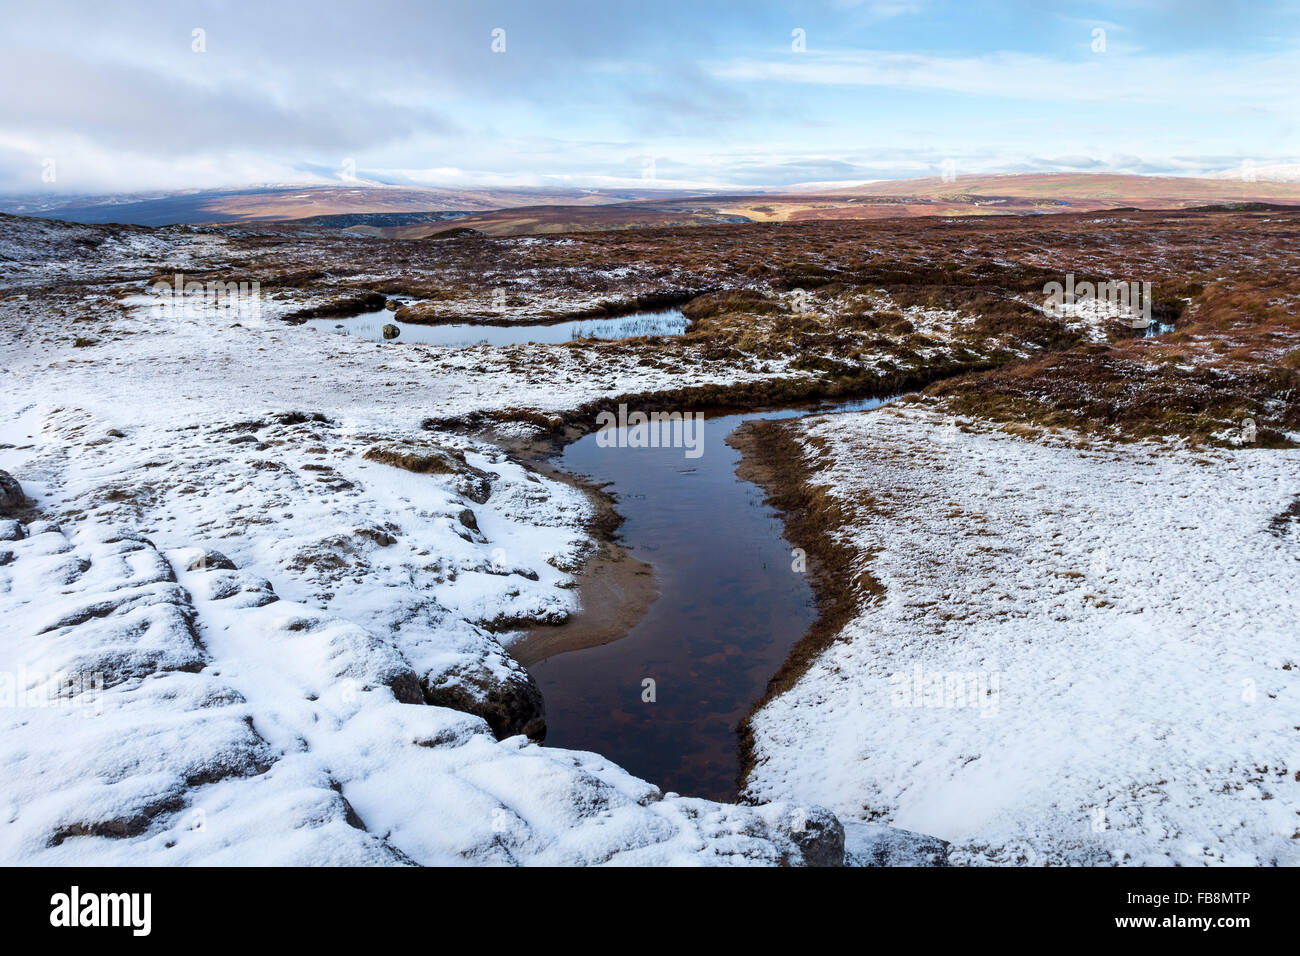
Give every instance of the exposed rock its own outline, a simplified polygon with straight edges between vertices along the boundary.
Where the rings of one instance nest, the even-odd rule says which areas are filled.
[[[230,571],[223,568],[215,570],[209,567],[212,572],[192,582],[191,586],[197,595],[209,601],[231,601],[232,605],[243,608],[264,606],[279,601],[270,581],[244,571]],[[187,570],[205,570],[201,567],[193,567]]]
[[[448,707],[483,718],[499,740],[522,733],[537,742],[544,739],[546,730],[543,698],[534,680],[523,668],[517,667],[503,678],[485,667],[472,673],[463,671],[441,675],[438,682],[424,685],[424,699],[431,705]]]
[[[392,299],[390,299],[385,302],[384,306],[385,310],[392,312],[396,312],[399,307],[399,303]]]
[[[483,504],[487,502],[492,492],[492,482],[486,473],[473,469],[460,476],[457,485],[457,493],[466,498],[479,504]]]
[[[480,531],[474,512],[467,508],[460,511],[457,517],[461,524],[465,527],[476,533]]]
[[[948,866],[949,844],[944,840],[928,835],[875,823],[851,822],[844,825],[846,845],[846,862],[852,866],[874,867],[895,866]]]
[[[390,547],[397,543],[397,538],[390,531],[397,530],[395,526],[390,525],[386,528],[378,527],[359,527],[354,529],[354,534],[371,541],[381,547]]]
[[[396,338],[400,335],[400,331],[399,327],[390,323],[386,323],[382,329],[383,339],[392,339]]]
[[[211,549],[204,549],[186,563],[185,570],[189,571],[200,570],[237,570],[236,565],[222,553]]]
[[[104,837],[114,839],[124,839],[143,834],[157,817],[181,810],[186,805],[183,795],[178,792],[169,794],[142,807],[133,813],[110,816],[103,819],[74,822],[61,826],[50,836],[48,846],[59,847],[65,840],[76,837]]]
[[[15,513],[27,507],[27,500],[20,483],[7,472],[0,470],[0,515]]]
[[[308,423],[327,423],[331,420],[320,412],[306,413],[296,410],[278,414],[274,419],[279,425],[286,426]]]
[[[399,672],[387,683],[396,699],[403,703],[424,705],[426,701],[418,678],[414,672],[410,671]]]
[[[777,836],[794,844],[800,855],[789,861],[804,866],[821,867],[839,867],[845,865],[845,829],[833,812],[818,805],[794,807],[778,804],[762,808],[767,815],[776,814],[770,825]]]

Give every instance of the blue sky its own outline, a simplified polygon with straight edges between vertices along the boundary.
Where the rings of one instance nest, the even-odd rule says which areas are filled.
[[[893,0],[804,3],[606,2],[258,2],[19,3],[6,0],[0,59],[0,191],[10,193],[131,191],[278,182],[339,181],[354,169],[361,179],[434,185],[749,186],[994,171],[1061,170],[1194,174],[1241,165],[1297,162],[1300,151],[1300,4],[1262,2],[960,3]],[[504,51],[493,52],[493,30],[504,30]]]

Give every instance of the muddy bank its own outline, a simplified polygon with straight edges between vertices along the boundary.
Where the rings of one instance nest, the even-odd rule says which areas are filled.
[[[660,594],[650,565],[630,555],[616,540],[617,530],[623,519],[616,510],[614,499],[591,481],[558,469],[547,460],[530,460],[531,467],[540,474],[569,485],[584,493],[592,505],[595,517],[586,530],[597,543],[597,550],[589,555],[581,567],[572,569],[578,581],[579,610],[560,625],[539,624],[526,630],[523,636],[507,644],[507,651],[525,667],[551,656],[618,640],[632,629]],[[535,456],[541,449],[531,449]]]
[[[559,453],[566,445],[595,430],[600,412],[616,412],[620,405],[643,412],[699,411],[708,414],[735,414],[813,405],[819,402],[874,398],[922,389],[952,377],[996,369],[1001,363],[987,360],[963,361],[944,359],[922,368],[902,369],[884,374],[871,370],[833,379],[821,376],[779,377],[744,382],[712,384],[615,395],[588,401],[570,410],[546,412],[525,408],[509,408],[498,411],[475,412],[460,416],[423,419],[424,429],[453,431],[496,444],[504,450],[534,464]],[[512,427],[521,423],[535,429],[533,436],[521,437]]]

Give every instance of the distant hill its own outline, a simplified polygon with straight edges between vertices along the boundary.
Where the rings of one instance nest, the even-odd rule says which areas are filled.
[[[685,193],[661,188],[589,189],[460,189],[359,184],[346,186],[266,186],[214,191],[188,191],[150,196],[0,201],[0,211],[84,223],[118,223],[149,225],[292,222],[302,225],[347,228],[359,233],[392,238],[423,238],[454,227],[500,236],[750,222],[1010,214],[1028,215],[1121,208],[1170,209],[1229,203],[1300,203],[1300,181],[1284,181],[1289,167],[1260,167],[1254,180],[1227,173],[1212,178],[1066,173],[971,175],[838,184],[819,189],[812,183],[790,188]]]
[[[1125,208],[1142,209],[1176,209],[1230,203],[1300,204],[1300,184],[1107,174],[1010,174],[982,176],[958,176],[948,182],[940,177],[839,185],[834,190],[721,194],[685,199],[649,199],[590,207],[567,205],[527,206],[459,217],[454,226],[497,236],[740,222],[778,222],[837,219],[874,219],[925,216],[1032,215]],[[449,227],[438,223],[357,230],[391,238],[424,238]]]
[[[456,212],[480,212],[521,206],[562,204],[580,206],[622,202],[652,197],[678,196],[682,193],[657,188],[604,190],[588,189],[454,189],[368,185],[347,186],[267,186],[224,190],[184,191],[137,199],[132,197],[73,198],[65,202],[29,198],[0,201],[0,212],[83,223],[115,223],[156,226],[182,224],[307,220],[350,215]]]

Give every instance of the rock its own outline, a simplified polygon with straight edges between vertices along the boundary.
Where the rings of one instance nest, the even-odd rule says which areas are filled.
[[[384,306],[385,310],[392,312],[396,312],[399,307],[399,303],[392,299],[386,301]]]
[[[458,515],[458,519],[463,526],[472,531],[477,533],[480,531],[474,512],[470,509],[466,508],[461,510]]]
[[[211,549],[205,549],[186,562],[185,570],[189,571],[202,570],[237,570],[236,565],[222,553]]]
[[[875,823],[851,822],[845,825],[846,838],[846,862],[852,866],[874,867],[895,866],[948,866],[949,844],[944,840],[928,835]]]
[[[290,411],[275,416],[276,422],[283,426],[287,426],[306,423],[327,423],[331,420],[321,413],[306,413],[299,411]]]
[[[792,807],[775,805],[780,812],[775,821],[775,828],[780,835],[797,847],[802,858],[802,865],[814,867],[839,867],[845,864],[845,829],[833,812],[821,806]]]
[[[376,527],[360,527],[353,530],[355,535],[371,541],[381,547],[389,547],[396,544],[398,539],[386,528]],[[390,523],[389,528],[393,528]]]
[[[492,493],[493,487],[491,478],[485,473],[473,468],[473,471],[464,473],[458,480],[456,492],[466,498],[479,504],[486,504]]]
[[[426,701],[417,676],[413,671],[402,671],[395,675],[389,680],[388,685],[397,700],[402,703],[424,705]]]
[[[25,536],[22,525],[16,520],[8,519],[6,520],[0,520],[0,541],[13,541],[22,540]]]
[[[463,671],[442,675],[438,683],[424,686],[424,699],[430,705],[447,707],[483,718],[499,740],[521,733],[538,742],[545,738],[546,728],[542,695],[531,675],[519,665],[510,673],[502,679],[487,666],[469,673]]]
[[[27,508],[27,500],[20,483],[8,473],[0,469],[0,515],[14,513]]]
[[[400,329],[395,325],[387,322],[382,329],[382,334],[384,339],[392,339],[397,338],[400,334]]]

